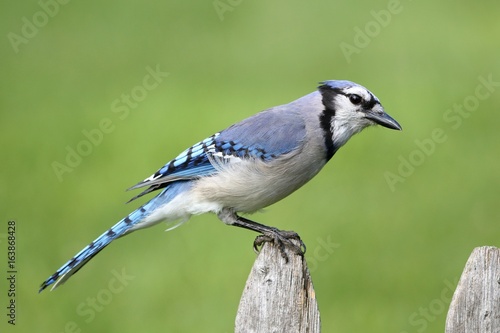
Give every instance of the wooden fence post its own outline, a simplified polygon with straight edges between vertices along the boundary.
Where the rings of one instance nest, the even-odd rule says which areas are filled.
[[[452,299],[446,320],[445,333],[496,333],[500,332],[500,249],[493,247],[480,247],[474,249],[467,262],[457,287]]]
[[[304,258],[285,249],[290,261],[286,263],[278,248],[271,243],[265,243],[260,252],[253,266],[247,281],[239,306],[236,318],[235,333],[267,333],[271,332],[276,333],[280,332],[287,333],[320,333],[320,317],[311,278]]]

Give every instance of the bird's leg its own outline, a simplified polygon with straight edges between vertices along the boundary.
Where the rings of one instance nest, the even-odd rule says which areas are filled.
[[[259,252],[258,247],[262,245],[266,242],[273,242],[279,248],[283,258],[288,262],[288,257],[284,250],[286,246],[290,248],[297,255],[303,256],[306,250],[306,247],[296,232],[280,230],[276,228],[267,226],[242,217],[241,217],[234,213],[226,210],[224,210],[217,215],[224,223],[251,230],[261,233],[261,235],[257,236],[254,242],[254,251]],[[291,241],[292,239],[296,240],[301,244],[298,246]]]

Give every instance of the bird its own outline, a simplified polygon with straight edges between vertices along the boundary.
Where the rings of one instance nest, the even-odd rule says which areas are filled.
[[[129,190],[143,188],[142,192],[134,197],[130,201],[154,191],[160,191],[157,195],[111,227],[79,252],[42,283],[39,292],[52,285],[51,291],[61,285],[114,240],[141,229],[155,225],[163,221],[172,223],[170,230],[187,221],[191,216],[206,213],[214,213],[225,224],[240,227],[258,232],[254,247],[265,242],[275,242],[282,249],[288,245],[299,254],[306,249],[297,233],[270,227],[248,219],[239,215],[254,213],[285,198],[312,179],[350,138],[369,126],[377,125],[396,130],[402,130],[401,125],[385,112],[380,100],[365,87],[347,80],[329,80],[321,82],[315,91],[287,104],[269,108],[224,129],[189,147],[150,176],[133,186]],[[292,239],[299,240],[301,245],[297,248]]]

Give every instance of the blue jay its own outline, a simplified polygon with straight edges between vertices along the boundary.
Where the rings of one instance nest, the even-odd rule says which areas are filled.
[[[348,81],[322,81],[316,91],[288,104],[270,108],[231,126],[191,146],[152,175],[129,189],[147,188],[131,200],[160,189],[159,194],[124,218],[88,245],[41,284],[40,291],[53,284],[52,290],[62,284],[112,241],[134,231],[157,224],[162,221],[177,221],[171,229],[186,221],[193,215],[212,212],[224,223],[256,231],[261,234],[256,240],[254,247],[265,241],[274,241],[282,250],[285,245],[297,248],[290,239],[301,240],[296,233],[266,226],[242,217],[237,213],[253,213],[286,197],[312,179],[343,145],[355,134],[369,126],[378,124],[391,129],[402,130],[401,126],[385,112],[378,98],[361,85]],[[301,247],[295,251],[301,253]]]

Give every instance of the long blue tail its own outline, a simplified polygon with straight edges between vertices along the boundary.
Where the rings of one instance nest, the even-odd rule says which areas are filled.
[[[132,228],[142,221],[158,207],[168,202],[180,192],[184,188],[182,182],[178,182],[166,188],[157,196],[124,218],[97,238],[78,253],[41,284],[39,293],[49,286],[53,284],[52,290],[61,285],[87,263],[91,259],[115,239],[120,237],[131,231]]]
[[[132,227],[139,222],[145,217],[146,207],[143,206],[130,214],[101,235],[79,252],[71,259],[61,267],[51,276],[41,284],[39,292],[43,291],[47,287],[53,284],[52,290],[62,284],[74,274],[103,249],[112,241],[123,235]]]

